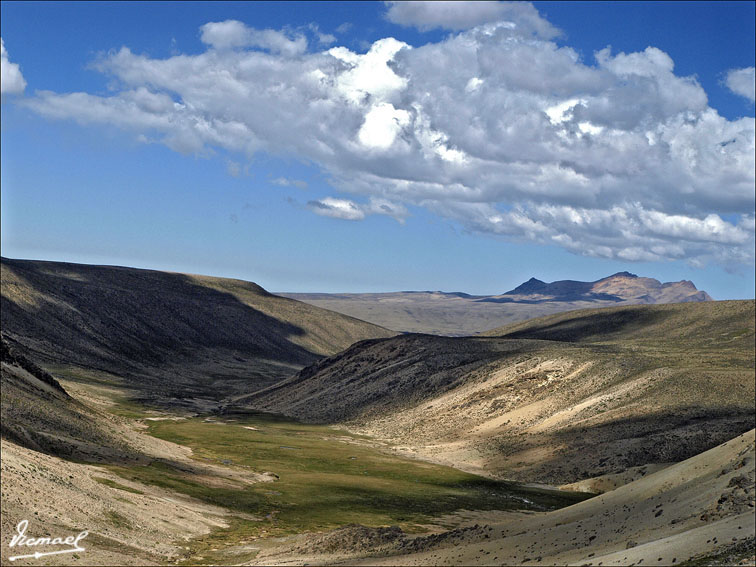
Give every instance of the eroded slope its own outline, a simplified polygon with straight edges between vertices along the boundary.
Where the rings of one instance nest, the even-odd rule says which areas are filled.
[[[509,337],[449,338],[415,335],[365,342],[307,369],[276,386],[239,401],[238,405],[282,413],[311,421],[346,423],[354,430],[393,442],[401,451],[484,474],[519,480],[563,484],[651,463],[676,462],[695,455],[754,427],[754,301],[614,308],[560,315],[558,324],[549,319],[528,323],[527,332],[507,330]]]
[[[61,384],[3,337],[1,348],[0,397],[0,434],[2,438],[2,479],[0,521],[2,563],[7,564],[13,556],[26,554],[29,549],[6,546],[21,521],[28,522],[28,536],[51,534],[67,536],[87,530],[91,533],[82,544],[87,550],[76,556],[53,555],[42,559],[42,564],[69,564],[72,557],[87,564],[132,565],[159,564],[184,554],[183,544],[188,538],[201,536],[228,525],[228,510],[191,498],[169,489],[124,480],[111,472],[113,465],[147,470],[156,467],[167,468],[196,483],[214,486],[243,486],[275,480],[273,475],[193,460],[191,449],[144,434],[145,425],[106,412],[69,394]],[[48,546],[30,550],[47,552],[60,550]]]
[[[94,461],[124,461],[140,459],[141,455],[117,433],[119,426],[112,417],[88,407],[69,395],[55,378],[32,362],[2,337],[0,348],[1,359],[0,380],[0,433],[2,437],[30,449],[70,459]]]

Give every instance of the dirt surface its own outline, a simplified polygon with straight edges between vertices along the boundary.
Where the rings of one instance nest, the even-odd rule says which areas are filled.
[[[577,482],[558,486],[562,490],[570,490],[595,494],[599,494],[607,492],[661,470],[675,463],[660,463],[658,464],[651,464],[629,468],[620,472],[608,474],[586,479]]]
[[[89,407],[70,396],[58,381],[8,344],[3,336],[2,343],[2,358],[0,370],[0,431],[2,437],[28,448],[66,458],[87,461],[136,461],[144,457],[125,441],[118,431],[125,429],[123,422],[107,414]]]
[[[754,515],[754,430],[701,454],[645,476],[600,496],[554,512],[489,514],[488,522],[428,536],[411,537],[386,528],[383,532],[367,531],[362,546],[351,544],[343,547],[352,551],[351,558],[333,552],[331,542],[349,542],[362,531],[356,528],[324,535],[314,535],[294,546],[266,553],[264,563],[287,565],[318,564],[413,565],[675,565],[692,559],[717,555],[753,565]],[[380,544],[371,557],[370,544],[377,539]]]
[[[29,526],[26,535],[36,537],[65,537],[86,530],[91,533],[81,544],[87,551],[70,555],[14,561],[15,565],[53,565],[70,564],[93,565],[131,565],[162,564],[184,556],[189,548],[183,543],[228,525],[229,511],[185,496],[172,490],[127,480],[110,472],[106,464],[128,464],[132,466],[146,466],[155,462],[169,466],[192,482],[220,488],[241,488],[249,484],[275,481],[275,475],[253,472],[246,468],[220,465],[194,460],[190,449],[146,434],[144,423],[101,414],[86,404],[79,403],[80,410],[90,417],[91,432],[107,426],[109,438],[127,450],[114,451],[112,445],[98,446],[94,453],[76,453],[103,464],[86,464],[43,453],[2,439],[2,480],[2,564],[6,566],[9,556],[28,553],[28,549],[10,548],[8,544],[19,522],[27,519]],[[38,550],[51,551],[51,547],[31,549],[31,553]],[[246,520],[254,522],[261,519],[248,516]],[[77,442],[76,438],[68,437],[70,443]]]
[[[617,481],[629,468],[677,462],[693,456],[754,427],[754,301],[742,301],[614,308],[559,315],[500,330],[502,336],[462,338],[409,335],[359,343],[344,352],[306,368],[294,377],[235,402],[238,406],[291,415],[312,422],[340,423],[353,431],[386,441],[399,453],[498,478],[561,485],[614,474]]]
[[[28,553],[28,549],[10,548],[8,543],[19,522],[28,520],[27,536],[40,537],[44,536],[63,537],[89,531],[91,536],[80,543],[87,550],[65,559],[57,556],[40,559],[18,560],[13,565],[108,564],[140,565],[145,564],[158,564],[179,556],[181,549],[177,542],[207,533],[213,528],[225,526],[225,510],[178,496],[170,491],[126,481],[100,467],[75,463],[27,449],[2,440],[2,523],[0,527],[3,534],[2,563],[7,566],[9,556]],[[102,479],[108,480],[123,488],[114,488],[103,483]],[[29,548],[33,554],[38,548]]]
[[[109,472],[105,465],[147,466],[154,462],[169,466],[191,480],[211,486],[243,487],[248,484],[275,481],[274,475],[257,473],[238,467],[226,467],[194,460],[190,449],[146,434],[144,422],[111,414],[104,410],[115,403],[100,389],[87,387],[79,383],[61,384],[17,351],[4,347],[2,363],[2,437],[0,474],[2,481],[1,559],[5,566],[13,556],[61,549],[49,547],[12,547],[8,545],[20,522],[28,522],[26,537],[66,537],[85,531],[91,532],[82,542],[83,552],[17,560],[13,565],[80,564],[136,565],[164,563],[185,554],[183,543],[227,524],[228,511],[181,495],[173,491],[126,480]]]

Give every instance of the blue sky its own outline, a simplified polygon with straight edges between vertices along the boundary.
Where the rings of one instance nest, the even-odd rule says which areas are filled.
[[[717,299],[754,298],[754,2],[569,2],[442,4],[219,2],[62,3],[2,2],[2,255],[11,257],[122,265],[243,278],[275,291],[378,291],[434,289],[483,294],[505,292],[528,278],[593,280],[623,270],[667,281],[690,279]]]

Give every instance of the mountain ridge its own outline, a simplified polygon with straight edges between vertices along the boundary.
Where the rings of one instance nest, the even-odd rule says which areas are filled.
[[[452,336],[474,335],[503,325],[550,314],[578,309],[639,304],[656,304],[713,301],[707,292],[699,290],[691,281],[665,282],[622,271],[592,282],[561,280],[549,283],[533,277],[508,292],[495,295],[473,295],[462,292],[424,291],[410,291],[379,293],[280,293],[280,295],[355,317],[399,332],[424,333]]]
[[[685,280],[674,282],[662,282],[653,278],[641,277],[625,270],[591,282],[586,282],[575,280],[559,280],[548,283],[533,277],[511,290],[500,295],[509,296],[536,296],[540,298],[570,301],[599,298],[620,301],[645,298],[648,303],[671,303],[691,301],[709,301],[713,299],[704,291],[699,291],[691,281]]]
[[[2,329],[6,339],[48,370],[67,372],[76,369],[107,374],[106,379],[142,393],[145,399],[210,400],[268,385],[325,356],[331,355],[362,339],[394,335],[390,331],[356,319],[272,294],[253,282],[131,268],[2,258]]]

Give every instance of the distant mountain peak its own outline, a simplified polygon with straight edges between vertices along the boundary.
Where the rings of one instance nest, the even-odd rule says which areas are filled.
[[[622,271],[592,282],[563,280],[547,283],[532,277],[527,281],[503,295],[520,296],[520,298],[512,298],[507,301],[579,301],[583,300],[594,301],[598,300],[621,301],[630,301],[646,303],[670,303],[686,301],[707,301],[712,299],[704,292],[699,292],[693,283],[688,281],[662,283],[654,278],[641,277],[627,271]]]
[[[534,277],[532,277],[525,282],[514,289],[505,294],[527,294],[534,293],[543,289],[550,284],[548,284]]]

